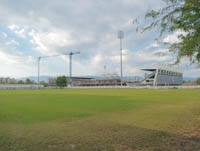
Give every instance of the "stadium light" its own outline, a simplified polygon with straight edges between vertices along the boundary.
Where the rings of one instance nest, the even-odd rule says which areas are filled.
[[[122,55],[123,55],[122,52],[122,40],[124,37],[124,32],[120,30],[118,32],[118,38],[120,41],[120,58],[121,72],[121,88],[123,85],[123,68],[122,63],[123,65],[123,61],[122,58],[123,60]]]
[[[40,65],[41,57],[38,57],[38,83],[37,81],[38,88],[39,90],[40,82]]]

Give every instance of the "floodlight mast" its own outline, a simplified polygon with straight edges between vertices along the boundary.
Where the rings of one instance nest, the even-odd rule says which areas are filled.
[[[38,80],[37,84],[38,86],[38,90],[40,87],[40,65],[41,57],[38,57]]]
[[[123,66],[122,63],[123,65],[123,61],[122,54],[123,56],[122,47],[122,40],[124,37],[124,32],[120,30],[118,32],[118,38],[120,41],[120,58],[121,72],[121,88],[123,85]]]

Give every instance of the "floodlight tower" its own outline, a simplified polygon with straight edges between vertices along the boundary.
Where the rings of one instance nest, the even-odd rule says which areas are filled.
[[[37,81],[38,88],[39,90],[40,80],[40,62],[42,57],[40,57],[42,56],[38,57],[38,83]]]
[[[68,54],[69,56],[70,65],[69,70],[69,77],[70,87],[72,87],[72,56],[76,54],[80,54],[80,51],[76,52],[71,52]]]
[[[122,58],[123,60],[122,55],[123,55],[122,50],[122,40],[124,37],[124,32],[120,30],[118,32],[118,38],[120,41],[120,58],[121,72],[121,88],[123,85],[123,78],[122,80],[123,76],[123,69],[122,62],[123,64],[122,60],[123,62]]]

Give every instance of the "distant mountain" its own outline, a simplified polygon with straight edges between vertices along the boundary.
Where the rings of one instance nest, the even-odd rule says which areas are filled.
[[[83,76],[82,77],[89,78],[100,80],[106,79],[121,78],[118,76],[109,76],[111,77],[105,76]],[[40,81],[43,81],[48,82],[49,80],[50,79],[55,78],[57,77],[51,76],[40,76]],[[36,82],[37,82],[38,77],[36,76],[29,76],[31,77],[26,77],[18,79],[16,80],[21,80],[25,81],[27,78]],[[193,82],[197,80],[197,78],[191,77],[183,77],[183,80],[186,81],[191,81]],[[125,76],[124,75],[123,80],[135,80],[135,76]],[[138,77],[139,81],[140,80],[144,79],[142,77]],[[76,77],[81,77],[80,75]]]
[[[185,81],[189,81],[193,82],[197,80],[197,78],[189,77],[183,77],[184,82]]]
[[[82,77],[86,78],[90,78],[98,80],[110,79],[121,78],[118,76],[83,76]],[[17,79],[17,80],[21,80],[26,81],[24,80],[29,79],[33,81],[37,82],[38,78],[37,76],[29,76],[31,77],[26,77]],[[49,81],[49,79],[55,78],[57,77],[51,76],[40,76],[40,81],[44,81],[47,82]],[[135,80],[135,77],[133,76],[125,76],[124,75],[123,80]],[[140,77],[136,77],[139,79],[137,80],[141,80],[144,78]],[[81,76],[77,76],[77,77],[81,77]]]
[[[116,78],[120,79],[120,76],[86,76],[84,77],[91,78],[98,80],[111,79],[118,79]],[[123,76],[123,80],[134,80],[137,78],[134,76]],[[144,78],[140,77],[137,76],[138,81],[139,80],[142,80]]]
[[[17,80],[21,80],[26,81],[24,80],[29,79],[33,81],[37,82],[38,78],[37,76],[29,76],[31,77],[26,77],[17,79]],[[40,76],[40,81],[44,81],[47,82],[50,80],[48,79],[54,78],[56,77],[50,76]]]

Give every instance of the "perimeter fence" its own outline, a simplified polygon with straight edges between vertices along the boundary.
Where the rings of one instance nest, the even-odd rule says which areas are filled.
[[[123,87],[119,86],[92,86],[76,87],[67,87],[61,89],[63,89],[200,89],[200,85],[196,86],[121,86]],[[28,89],[32,90],[34,89],[38,89],[38,85],[14,85],[6,84],[8,85],[0,84],[0,90],[24,90]],[[44,87],[42,84],[41,86],[40,84],[39,89],[60,89],[62,88],[54,86],[52,87]]]

